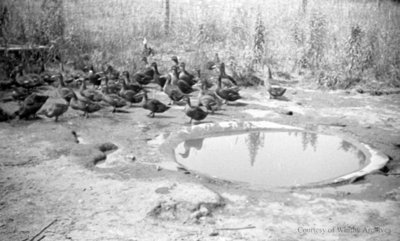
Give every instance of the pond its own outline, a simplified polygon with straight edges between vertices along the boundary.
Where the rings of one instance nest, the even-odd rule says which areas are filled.
[[[175,149],[175,160],[189,170],[208,176],[225,180],[242,182],[258,186],[275,187],[283,187],[307,185],[326,181],[360,170],[368,164],[366,156],[361,147],[339,137],[302,131],[252,131],[248,132],[234,133],[208,137],[188,139],[178,144]]]

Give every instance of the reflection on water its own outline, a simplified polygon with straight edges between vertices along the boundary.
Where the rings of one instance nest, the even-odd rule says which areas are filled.
[[[366,164],[366,158],[365,154],[356,147],[356,146],[349,142],[344,140],[343,139],[339,147],[339,148],[347,152],[357,153],[356,154],[356,155],[359,161],[359,165],[362,166]]]
[[[304,151],[309,148],[312,148],[315,152],[316,150],[316,146],[318,139],[317,140],[318,135],[316,133],[310,132],[300,132],[296,131],[294,132],[288,132],[288,135],[301,136],[302,140],[302,144],[303,148]]]
[[[200,138],[202,139],[191,139],[184,141],[183,145],[184,151],[183,153],[179,153],[182,158],[187,158],[190,154],[191,147],[192,148],[199,150],[201,149],[203,144],[204,138]]]
[[[262,148],[264,145],[265,136],[263,132],[250,132],[246,138],[246,140],[245,140],[248,147],[250,158],[250,162],[251,166],[254,166],[254,161],[255,163],[256,158],[259,148]]]
[[[363,152],[351,143],[334,136],[323,135],[296,131],[288,132],[266,132],[258,131],[232,135],[185,140],[176,147],[177,161],[189,169],[220,178],[235,181],[241,181],[259,185],[274,186],[286,186],[299,185],[327,180],[361,169],[366,163],[366,157]]]

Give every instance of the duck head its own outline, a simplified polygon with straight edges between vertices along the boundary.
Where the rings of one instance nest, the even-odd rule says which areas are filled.
[[[176,66],[172,66],[171,69],[172,74],[177,77],[178,75],[178,67]]]
[[[159,74],[158,69],[157,63],[156,62],[152,62],[150,66],[155,72],[155,73]]]
[[[179,65],[180,69],[183,71],[185,71],[185,64],[186,66],[185,62],[181,62]]]
[[[178,57],[176,56],[172,56],[171,59],[177,66],[179,64]]]
[[[129,79],[130,77],[130,75],[128,71],[123,71],[122,74],[123,77]]]

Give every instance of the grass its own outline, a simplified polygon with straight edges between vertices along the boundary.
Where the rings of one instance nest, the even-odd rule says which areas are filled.
[[[177,55],[192,68],[200,67],[218,52],[222,60],[231,66],[244,84],[254,71],[262,71],[265,64],[269,65],[275,73],[297,76],[302,75],[302,79],[330,89],[350,87],[375,83],[388,87],[400,87],[400,5],[390,1],[383,1],[379,9],[375,0],[327,0],[323,1],[308,0],[307,11],[303,13],[301,0],[271,0],[264,2],[253,0],[204,0],[200,1],[180,0],[171,0],[170,32],[166,36],[164,32],[165,0],[151,0],[147,1],[133,0],[73,0],[64,2],[62,16],[65,20],[64,43],[57,45],[69,59],[77,61],[82,54],[89,54],[92,62],[99,66],[104,63],[114,64],[118,68],[133,71],[139,67],[142,37],[146,37],[151,45],[157,52],[156,60],[164,72],[170,64],[170,55]],[[39,6],[41,1],[26,0],[17,2],[10,0],[6,3],[13,7],[13,17],[22,19],[20,26],[10,26],[9,41],[21,39],[30,42],[55,40],[57,33],[52,23],[62,12],[46,10]],[[42,27],[50,39],[40,39]],[[45,0],[47,5],[58,0]],[[21,38],[21,27],[26,36]],[[260,41],[260,28],[262,33],[262,41]]]

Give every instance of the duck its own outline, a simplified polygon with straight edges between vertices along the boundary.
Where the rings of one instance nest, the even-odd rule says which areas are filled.
[[[54,103],[53,103],[49,106],[48,107],[41,110],[36,114],[39,115],[44,115],[49,118],[51,118],[55,117],[55,122],[59,122],[58,121],[59,116],[63,115],[68,109],[69,107],[69,103],[56,102]]]
[[[120,72],[115,69],[112,65],[108,64],[105,70],[103,69],[105,71],[103,71],[110,81],[111,80],[115,80],[119,79],[120,73]]]
[[[107,86],[107,90],[109,94],[118,94],[122,88],[119,78],[118,80],[112,80],[108,79],[108,83],[107,84],[103,83],[103,85],[101,87],[102,92],[104,93],[104,89],[106,85]],[[105,79],[106,79],[106,77],[102,78]]]
[[[27,97],[22,103],[19,109],[15,112],[14,112],[13,116],[18,116],[20,120],[21,119],[28,119],[32,116],[36,117],[36,113],[40,110],[45,103],[49,97],[50,96],[44,95],[40,95],[36,93],[33,93]]]
[[[44,84],[44,82],[40,76],[40,75],[32,73],[28,74],[24,73],[24,70],[21,64],[16,67],[16,71],[15,80],[17,84],[18,85],[22,87],[30,89],[40,86]]]
[[[203,85],[199,92],[198,99],[199,106],[203,106],[209,111],[210,111],[212,115],[217,110],[219,110],[222,104],[221,100],[215,95],[215,92],[207,91],[209,90],[205,89],[205,85],[204,87]]]
[[[178,87],[183,94],[189,94],[195,91],[190,84],[189,84],[185,81],[181,79],[179,79],[178,75],[177,68],[173,66],[171,76],[172,80],[171,81],[172,85],[174,85]]]
[[[199,121],[203,120],[208,116],[208,112],[204,111],[203,109],[198,106],[193,107],[191,104],[190,98],[187,96],[183,99],[186,101],[185,112],[185,113],[190,119],[189,123],[191,124],[193,119],[197,121]]]
[[[95,72],[94,67],[95,66],[91,65],[89,67],[87,78],[92,85],[93,87],[98,88],[101,86],[102,78],[102,72]]]
[[[198,82],[195,80],[195,76],[191,74],[186,70],[186,66],[185,62],[181,62],[179,65],[181,70],[178,77],[180,78],[178,79],[185,81],[188,85],[192,86]]]
[[[172,79],[175,78],[176,80],[176,75],[174,72],[176,69],[175,65],[171,67],[172,72],[167,76],[167,79],[165,84],[163,88],[163,92],[170,98],[170,102],[169,105],[173,104],[172,103],[181,101],[185,95],[180,89],[178,86],[172,84]]]
[[[145,68],[141,71],[139,71],[145,75],[149,76],[153,76],[154,74],[154,70],[149,63],[147,57],[142,57],[142,61],[144,64]]]
[[[134,90],[128,89],[127,88],[126,80],[122,80],[122,88],[119,93],[119,97],[120,96],[126,100],[126,101],[130,102],[130,106],[132,106],[132,103],[139,103],[142,101],[143,97],[143,95]]]
[[[14,86],[11,95],[12,98],[19,103],[29,96],[29,95],[33,92],[27,89],[22,87],[18,87]]]
[[[168,77],[166,76],[161,76],[161,75],[158,70],[158,66],[156,62],[152,62],[151,65],[152,69],[153,67],[154,73],[153,78],[153,82],[160,86],[162,92],[164,86],[166,82]]]
[[[8,121],[14,118],[14,117],[15,116],[11,115],[4,110],[0,107],[0,122]]]
[[[196,85],[200,84],[201,88],[202,89],[207,92],[207,90],[213,87],[213,84],[211,80],[207,80],[207,79],[202,77],[201,72],[201,70],[200,69],[196,69],[199,81]]]
[[[93,89],[87,89],[86,84],[85,78],[80,81],[82,82],[79,90],[79,94],[83,97],[86,98],[91,101],[95,102],[99,102],[101,101],[103,97],[102,93]]]
[[[122,83],[125,84],[125,89],[135,91],[136,93],[140,92],[143,88],[139,83],[135,82],[131,82],[130,77],[130,75],[128,71],[123,71],[122,74]]]
[[[103,90],[104,91],[102,95],[102,100],[113,107],[112,113],[115,113],[117,108],[120,108],[126,106],[127,104],[126,100],[118,95],[113,93],[109,93],[108,88],[108,78],[106,75],[105,80],[105,86]]]
[[[88,100],[79,99],[75,92],[73,92],[73,95],[69,102],[69,105],[72,109],[77,110],[83,111],[84,113],[85,118],[89,118],[89,113],[93,113],[99,111],[101,108],[101,106],[97,103],[92,102]]]
[[[153,76],[151,76],[147,75],[142,72],[139,72],[135,73],[132,77],[132,81],[139,83],[141,85],[147,85],[153,80]]]
[[[143,99],[141,104],[144,109],[152,111],[147,115],[152,118],[155,117],[155,113],[162,113],[171,108],[168,106],[156,99],[148,99],[147,93],[145,90],[143,94]]]
[[[241,99],[241,97],[237,89],[235,88],[222,88],[222,78],[221,74],[218,78],[218,86],[215,92],[217,95],[219,97],[226,101],[224,102],[227,103],[229,102],[227,101],[235,101],[239,99]]]
[[[46,70],[45,66],[44,61],[41,61],[40,67],[40,71],[38,73],[44,82],[50,85],[54,83],[57,80],[54,78],[52,78],[54,74],[49,71],[46,71]]]
[[[179,75],[180,72],[179,65],[179,61],[177,56],[172,56],[171,59],[174,63],[173,67],[174,65],[177,69]]]
[[[225,63],[222,62],[219,67],[221,80],[223,79],[227,79],[233,84],[236,86],[237,86],[237,83],[232,76],[227,74],[226,71]]]
[[[142,56],[147,57],[151,55],[154,56],[155,52],[152,48],[147,45],[147,40],[145,37],[143,40],[143,45]]]
[[[213,70],[213,69],[217,68],[217,67],[220,63],[220,59],[218,53],[215,53],[214,58],[214,59],[209,61],[205,64],[205,68],[209,70]]]
[[[75,84],[78,79],[79,81],[82,77],[79,74],[73,73],[74,74],[68,73],[67,72],[63,78],[64,85],[70,87],[74,87]]]
[[[268,74],[267,81],[264,81],[264,83],[268,93],[269,93],[269,98],[272,99],[276,99],[283,96],[287,89],[279,86],[272,86],[271,83],[272,77],[272,73],[270,68],[268,65]]]
[[[40,75],[44,82],[48,84],[49,85],[53,84],[56,80],[57,79],[52,77],[55,75],[47,71],[43,71],[45,72],[40,73]]]
[[[73,90],[65,85],[64,81],[64,77],[62,73],[60,73],[56,76],[54,76],[54,78],[58,78],[59,82],[59,84],[56,91],[57,91],[58,95],[62,98],[68,102],[70,101],[74,94]]]

